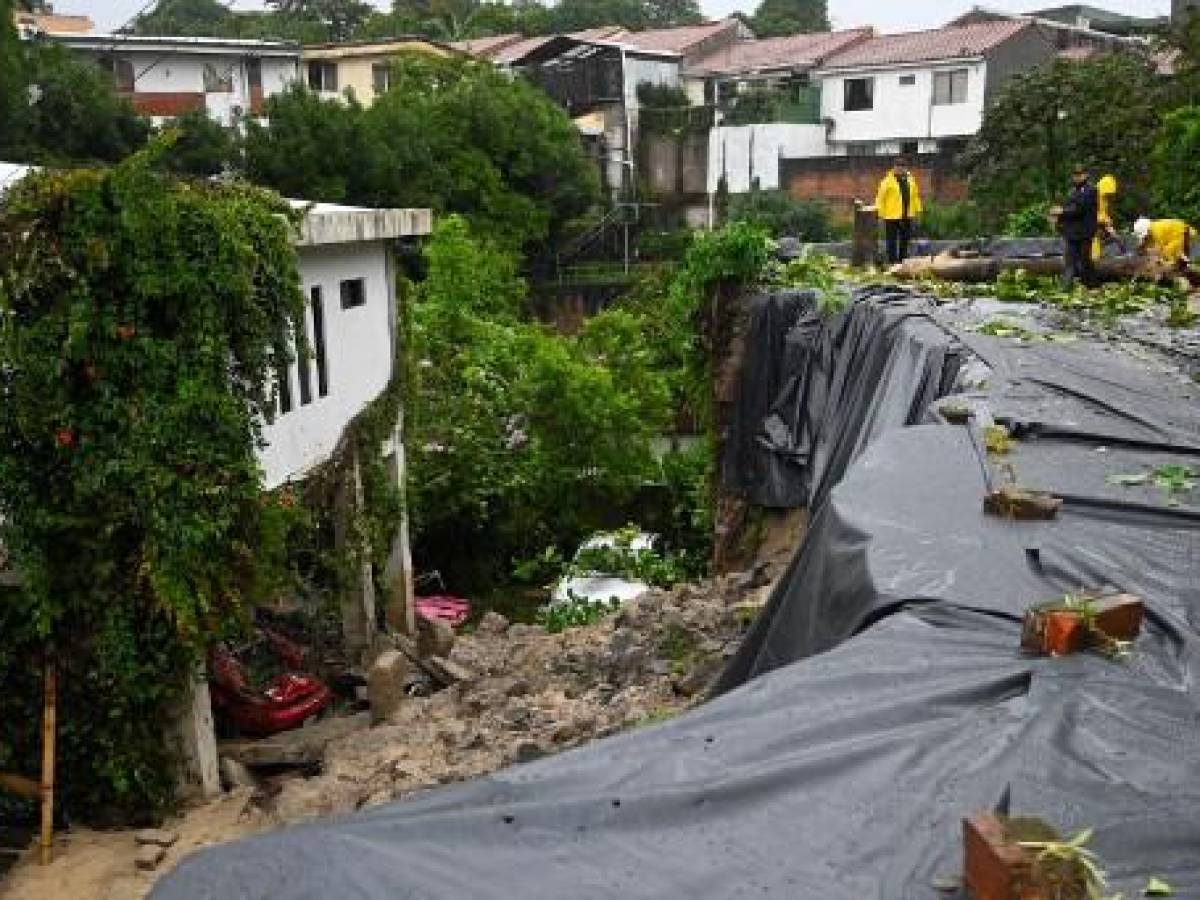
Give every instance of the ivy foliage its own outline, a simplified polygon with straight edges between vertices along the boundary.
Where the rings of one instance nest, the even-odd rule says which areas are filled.
[[[1151,158],[1154,206],[1152,216],[1180,218],[1192,223],[1200,222],[1200,127],[1200,106],[1184,106],[1169,113],[1164,117]]]
[[[261,549],[275,530],[261,494],[256,448],[274,405],[272,374],[288,362],[288,325],[303,309],[290,233],[295,214],[281,199],[255,188],[173,181],[155,169],[162,147],[154,147],[111,169],[33,174],[9,191],[0,207],[0,471],[0,535],[24,587],[3,600],[4,634],[17,634],[27,655],[0,659],[11,666],[27,665],[44,650],[62,669],[66,781],[94,807],[151,808],[169,800],[170,767],[162,731],[182,670],[194,651],[241,620],[247,602],[272,593],[281,575],[271,563],[282,555]],[[28,757],[29,747],[0,748],[0,756]]]

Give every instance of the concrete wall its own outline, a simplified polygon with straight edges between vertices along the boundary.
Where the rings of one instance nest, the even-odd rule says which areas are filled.
[[[759,179],[759,186],[765,191],[780,188],[780,161],[784,158],[801,158],[822,157],[828,154],[825,126],[819,125],[766,124],[715,128],[710,133],[707,191],[716,192],[722,173],[726,176],[729,193],[743,193],[750,190],[752,174]]]
[[[1053,35],[1040,28],[1029,28],[992,50],[989,54],[985,103],[989,103],[996,97],[997,93],[1013,76],[1032,70],[1053,60],[1058,54],[1053,42]]]
[[[987,65],[984,61],[965,61],[924,66],[881,67],[834,74],[822,74],[822,117],[835,122],[831,140],[840,143],[965,136],[975,134],[980,128],[984,108]],[[966,68],[968,72],[967,102],[947,105],[933,105],[934,73]],[[844,110],[845,82],[848,78],[874,78],[874,105],[870,110],[850,111]],[[913,85],[900,84],[903,76],[914,76]]]
[[[709,137],[707,133],[685,133],[681,135],[665,134],[643,134],[639,143],[641,175],[653,193],[661,197],[702,194],[707,193]]]
[[[293,410],[278,415],[263,431],[268,444],[260,455],[265,485],[269,489],[298,477],[325,459],[334,450],[348,423],[384,390],[391,376],[395,298],[393,274],[384,241],[298,248],[300,277],[307,298],[315,285],[322,289],[327,353],[328,395],[319,397],[315,359],[309,361],[313,399],[307,405],[301,402],[298,363],[293,363],[288,373]],[[366,279],[365,305],[343,311],[340,300],[340,281],[361,277]],[[305,327],[310,346],[314,337],[311,305],[306,313]]]
[[[827,201],[836,215],[848,217],[852,214],[854,199],[873,204],[879,182],[890,166],[890,160],[885,157],[852,157],[842,156],[819,159],[784,159],[781,164],[781,180],[791,194],[798,199],[819,199]],[[965,199],[967,187],[965,179],[955,171],[952,157],[944,155],[925,155],[917,157],[912,169],[916,177],[924,202],[952,203]]]

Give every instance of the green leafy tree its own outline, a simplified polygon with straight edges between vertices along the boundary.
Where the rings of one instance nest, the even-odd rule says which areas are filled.
[[[1085,164],[1095,174],[1113,173],[1120,183],[1119,208],[1125,217],[1145,207],[1149,192],[1148,161],[1168,91],[1148,60],[1134,54],[1116,54],[1082,62],[1061,60],[1012,79],[985,112],[982,127],[964,155],[963,163],[970,177],[971,193],[991,225],[999,224],[1009,213],[1061,198],[1069,184],[1072,165]]]
[[[318,23],[327,30],[326,40],[343,41],[351,39],[370,17],[373,11],[371,5],[360,0],[266,0],[278,17]]]
[[[23,131],[25,112],[27,105],[27,81],[24,69],[24,54],[13,23],[13,8],[11,0],[0,0],[0,149],[13,146],[13,136]]]
[[[581,147],[575,128],[563,111],[533,86],[474,61],[433,59],[414,53],[395,63],[392,89],[366,110],[356,104],[323,101],[300,89],[267,100],[267,125],[250,125],[246,138],[246,170],[251,178],[291,196],[383,206],[428,206],[442,212],[463,213],[492,241],[515,248],[555,239],[566,222],[587,209],[598,197],[598,180]]]
[[[0,135],[0,144],[16,158],[25,161],[54,163],[121,160],[144,144],[149,132],[149,123],[137,114],[129,102],[115,93],[111,79],[95,66],[74,56],[63,47],[38,43],[30,46],[24,56],[25,83],[17,98],[24,96],[26,105],[17,118],[19,127]]]
[[[153,9],[137,17],[133,25],[134,33],[147,35],[232,36],[237,32],[236,17],[227,5],[216,0],[160,0]]]
[[[828,15],[827,0],[762,0],[752,18],[751,25],[756,35],[761,38],[811,32],[829,31],[830,25]]]
[[[203,110],[191,110],[176,118],[168,128],[176,133],[174,141],[164,155],[163,160],[165,167],[174,172],[198,176],[212,176],[222,172],[234,164],[237,147],[236,133],[213,119]]]
[[[624,313],[594,319],[581,339],[560,336],[524,318],[524,289],[511,254],[474,235],[465,220],[452,216],[441,219],[427,248],[428,278],[416,289],[411,338],[419,376],[408,405],[412,471],[409,494],[421,560],[475,588],[509,572],[513,559],[529,557],[555,541],[567,543],[601,524],[655,472],[650,442],[667,425],[668,397],[664,381],[650,367],[652,356],[637,322]]]
[[[1154,207],[1146,212],[1157,217],[1177,217],[1193,223],[1200,223],[1200,133],[1200,106],[1185,106],[1168,113],[1164,118],[1156,140],[1151,160],[1152,184]]]

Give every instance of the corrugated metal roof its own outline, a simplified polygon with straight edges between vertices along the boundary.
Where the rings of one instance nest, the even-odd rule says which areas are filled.
[[[836,68],[915,63],[965,57],[979,57],[1026,29],[1034,27],[1029,21],[994,21],[925,31],[877,36],[830,57],[823,65],[828,68]]]
[[[789,68],[809,68],[822,63],[830,56],[845,50],[872,37],[874,33],[870,27],[829,33],[800,34],[754,41],[739,41],[703,56],[688,65],[689,74],[741,74]]]
[[[453,42],[451,46],[456,49],[471,55],[487,58],[500,49],[525,39],[519,33],[510,33]]]

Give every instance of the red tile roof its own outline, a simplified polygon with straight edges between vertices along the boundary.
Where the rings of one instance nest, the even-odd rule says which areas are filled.
[[[641,51],[686,54],[700,43],[724,31],[737,30],[740,24],[739,20],[732,17],[718,21],[699,25],[633,32],[625,31],[608,37],[607,39]]]
[[[925,31],[877,36],[833,56],[825,61],[825,67],[834,68],[913,63],[982,55],[1026,29],[1034,27],[1029,21],[996,21]]]
[[[753,41],[739,41],[705,55],[689,64],[688,71],[695,74],[748,74],[753,72],[795,68],[809,68],[821,64],[830,56],[845,50],[872,37],[874,33],[870,28],[857,29],[828,33],[801,34]]]

